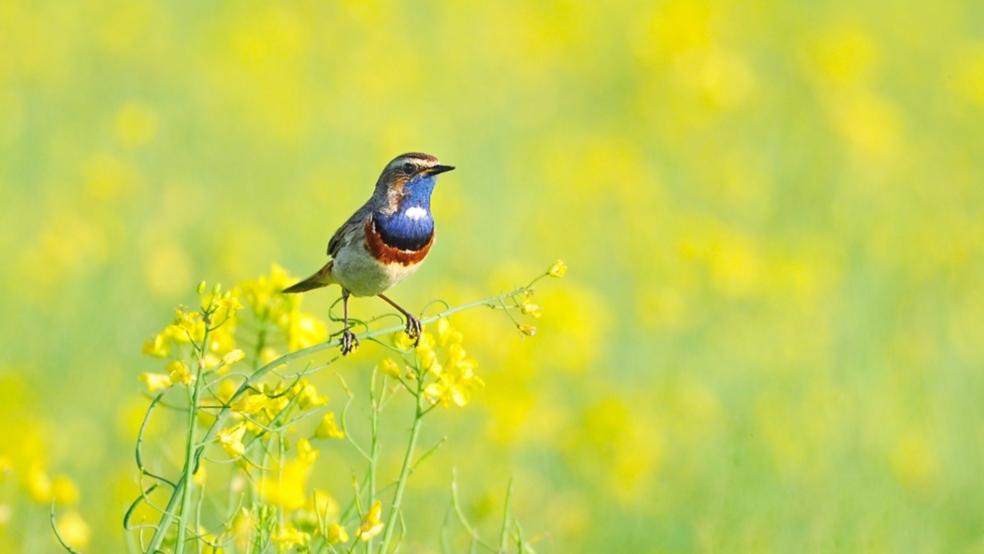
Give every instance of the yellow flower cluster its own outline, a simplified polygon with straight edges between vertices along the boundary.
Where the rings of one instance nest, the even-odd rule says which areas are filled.
[[[283,294],[282,290],[298,280],[280,266],[274,263],[268,275],[242,283],[238,286],[244,301],[257,321],[264,325],[271,324],[283,334],[288,351],[293,351],[325,341],[328,335],[327,326],[323,320],[300,309],[302,296]],[[276,352],[267,352],[266,357],[276,357]]]
[[[325,341],[328,336],[327,325],[323,320],[300,309],[300,296],[283,294],[283,289],[297,280],[275,263],[267,275],[245,281],[224,292],[219,284],[209,289],[203,281],[197,288],[200,310],[177,309],[173,321],[143,345],[143,352],[150,356],[167,360],[163,372],[144,372],[139,378],[150,394],[161,392],[176,384],[190,385],[194,380],[198,367],[189,367],[185,360],[192,359],[205,371],[223,371],[230,366],[247,359],[246,353],[236,347],[235,335],[240,316],[238,312],[245,307],[253,319],[263,338],[257,350],[255,363],[261,365],[269,363],[284,353],[272,347],[272,343],[285,343],[288,353]]]
[[[218,284],[209,291],[203,281],[197,288],[201,309],[192,311],[181,307],[176,309],[174,320],[159,333],[144,343],[143,352],[150,356],[167,360],[163,373],[149,372],[141,373],[140,378],[149,393],[153,394],[167,389],[175,384],[192,384],[198,371],[189,368],[183,359],[194,358],[202,371],[220,371],[245,358],[243,351],[236,348],[235,334],[237,313],[242,307],[238,290],[222,291],[222,287]]]
[[[453,328],[446,317],[437,321],[435,333],[424,331],[415,349],[416,365],[418,371],[409,373],[408,377],[432,380],[423,389],[424,395],[432,404],[440,403],[446,407],[452,404],[462,407],[468,403],[474,389],[484,386],[482,379],[475,374],[477,363],[475,359],[468,356],[462,345],[463,337],[461,332]],[[384,359],[380,365],[381,372],[392,378],[399,378],[400,374],[399,366],[392,359]],[[401,332],[394,335],[394,342],[399,348],[409,349],[413,343],[406,334]]]

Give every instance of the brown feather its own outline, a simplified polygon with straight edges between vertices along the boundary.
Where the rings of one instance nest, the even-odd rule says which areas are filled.
[[[334,283],[335,281],[331,274],[333,262],[331,260],[317,272],[305,279],[283,290],[284,293],[298,293],[324,287]]]

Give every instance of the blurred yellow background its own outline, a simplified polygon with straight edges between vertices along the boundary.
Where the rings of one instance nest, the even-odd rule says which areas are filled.
[[[305,275],[320,265],[330,233],[367,197],[384,163],[405,150],[429,151],[460,169],[440,179],[434,201],[439,239],[426,265],[391,295],[412,307],[437,297],[456,303],[505,290],[562,258],[571,266],[567,279],[545,283],[537,296],[544,309],[537,338],[524,338],[501,317],[479,311],[457,316],[487,384],[466,409],[441,413],[425,424],[428,441],[447,434],[450,444],[410,484],[411,552],[436,552],[451,466],[459,467],[466,506],[484,532],[494,533],[506,480],[515,476],[514,510],[540,552],[839,551],[984,551],[984,149],[984,10],[974,0],[933,2],[497,2],[484,6],[455,2],[80,2],[3,0],[0,10],[0,466],[0,551],[53,552],[45,504],[32,488],[31,471],[70,476],[79,490],[64,493],[92,529],[87,552],[123,552],[122,513],[137,491],[132,456],[135,424],[146,405],[136,375],[152,367],[139,350],[202,279],[232,283],[266,272],[274,261]],[[343,371],[356,382],[380,354],[365,346]],[[311,294],[305,308],[326,314],[334,291]],[[337,464],[321,478],[344,488],[352,474]],[[358,300],[352,309],[366,316],[386,310],[378,300]]]

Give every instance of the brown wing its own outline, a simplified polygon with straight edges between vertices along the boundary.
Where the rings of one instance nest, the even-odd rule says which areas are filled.
[[[330,240],[327,247],[327,254],[334,258],[339,250],[350,240],[354,233],[361,231],[365,225],[365,221],[371,216],[372,210],[367,203],[358,210],[344,223],[338,228]]]

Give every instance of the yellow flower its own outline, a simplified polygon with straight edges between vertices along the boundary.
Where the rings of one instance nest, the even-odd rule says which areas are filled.
[[[221,358],[218,357],[211,353],[206,353],[202,358],[201,364],[203,369],[208,370],[214,369],[221,365]]]
[[[421,333],[416,349],[418,353],[429,351],[433,349],[436,345],[435,337],[432,333],[425,331]]]
[[[205,324],[200,313],[196,311],[189,311],[179,308],[176,311],[175,320],[171,330],[171,336],[176,340],[184,342],[200,342],[204,338],[205,330]]]
[[[318,438],[331,438],[340,439],[345,437],[345,433],[338,428],[334,412],[327,412],[323,417],[315,432],[315,436]]]
[[[527,324],[518,324],[517,327],[522,334],[529,336],[535,336],[537,332],[537,328],[535,326]]]
[[[378,535],[382,530],[384,525],[381,519],[382,506],[380,500],[376,500],[372,505],[369,511],[366,515],[357,531],[357,535],[362,541],[367,541]]]
[[[284,508],[288,510],[295,510],[303,507],[307,501],[307,495],[305,491],[311,469],[311,465],[301,460],[295,459],[284,463],[282,476],[266,475],[260,478],[259,488],[261,497],[267,502]]]
[[[436,330],[439,341],[444,339],[451,329],[451,326],[449,321],[446,317],[442,317],[437,321],[436,326]]]
[[[479,387],[484,386],[484,382],[480,378],[473,376],[455,378],[445,374],[440,377],[438,381],[427,385],[424,391],[425,397],[434,404],[439,402],[445,407],[453,403],[459,407],[464,407],[470,401],[472,389]]]
[[[182,361],[175,360],[169,363],[165,368],[168,373],[168,378],[171,383],[179,383],[187,385],[193,382],[196,377]]]
[[[140,374],[139,379],[146,387],[148,392],[152,394],[162,391],[170,387],[172,384],[170,377],[165,374],[145,372]]]
[[[226,378],[222,380],[219,384],[215,393],[216,398],[223,403],[227,403],[231,399],[238,389],[240,387],[231,379]]]
[[[309,535],[298,530],[290,524],[284,526],[273,535],[272,540],[277,546],[278,552],[287,552],[297,547],[306,545],[309,539]]]
[[[234,335],[235,331],[235,324],[227,320],[221,327],[212,331],[209,336],[208,349],[210,353],[229,352],[235,349],[236,344]]]
[[[49,504],[52,498],[52,483],[50,477],[40,464],[32,464],[25,475],[25,486],[30,497],[36,502],[43,504]]]
[[[567,271],[567,265],[562,260],[558,260],[553,264],[552,264],[548,270],[548,274],[553,277],[560,278],[564,277]]]
[[[521,306],[521,311],[524,315],[528,315],[538,320],[542,315],[541,308],[538,304],[527,302]]]
[[[340,513],[340,508],[338,503],[331,494],[326,491],[319,489],[314,489],[312,497],[311,508],[320,520],[333,520],[337,519]]]
[[[420,362],[420,366],[422,369],[429,370],[435,365],[440,366],[437,362],[437,353],[433,350],[428,349],[423,351],[418,351],[418,358]],[[434,373],[439,374],[440,372],[439,367]]]
[[[76,505],[79,499],[79,491],[77,486],[67,475],[56,475],[51,482],[51,496],[53,501],[61,505]]]
[[[69,511],[59,517],[56,524],[60,535],[65,542],[74,548],[83,548],[87,546],[91,537],[90,528],[78,512],[73,511]]]
[[[379,365],[379,368],[385,375],[394,379],[399,379],[400,375],[400,368],[398,364],[390,358],[387,357],[382,360]]]
[[[427,385],[424,390],[425,397],[432,403],[440,403],[446,407],[453,403],[462,408],[469,402],[472,390],[479,387],[484,386],[484,382],[473,373],[478,363],[472,358],[468,358],[463,348],[458,343],[449,348],[449,356],[446,368],[437,378],[437,380]]]
[[[225,365],[232,365],[242,360],[246,357],[245,353],[240,349],[236,349],[229,352],[223,356],[222,361]]]
[[[288,350],[293,351],[326,341],[328,335],[326,323],[313,315],[308,313],[296,310],[290,314],[287,327],[288,345]]]
[[[463,339],[463,336],[461,332],[453,328],[447,318],[441,318],[437,323],[437,332],[438,344],[443,347],[447,346],[448,344],[461,343]]]
[[[349,536],[345,527],[337,523],[332,523],[328,525],[326,540],[327,539],[329,543],[334,544],[345,543],[349,541]]]
[[[298,397],[298,405],[302,410],[306,410],[327,404],[328,400],[326,396],[320,394],[314,384],[306,383],[296,385],[295,390]]]
[[[250,511],[245,508],[241,508],[232,521],[231,532],[235,539],[235,543],[239,551],[245,551],[249,545],[252,534],[253,526],[253,517]]]
[[[244,424],[240,423],[230,428],[225,429],[219,432],[218,436],[219,442],[222,447],[229,456],[236,458],[243,456],[245,453],[245,446],[242,441],[246,432],[246,428]]]
[[[409,337],[403,330],[392,335],[392,342],[395,348],[402,351],[406,351],[411,349],[414,344],[414,340]]]
[[[235,401],[231,406],[233,411],[249,415],[255,414],[260,411],[268,405],[269,400],[265,394],[261,393],[247,393]]]
[[[262,365],[267,365],[275,360],[281,356],[276,350],[271,347],[265,347],[260,351],[259,360]]]
[[[142,352],[147,355],[160,358],[165,358],[169,353],[169,349],[166,338],[163,334],[157,334],[151,339],[147,341],[143,344]]]
[[[308,439],[303,438],[298,441],[297,448],[297,452],[298,460],[308,464],[313,464],[317,459],[319,455],[319,451],[313,447]]]

